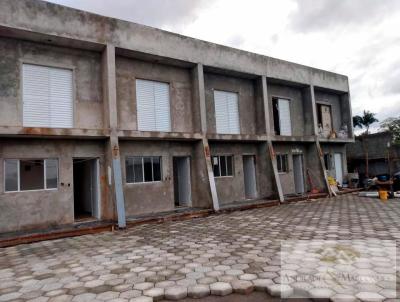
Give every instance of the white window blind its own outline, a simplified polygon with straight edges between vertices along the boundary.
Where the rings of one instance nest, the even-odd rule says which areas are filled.
[[[239,134],[240,132],[239,114],[238,103],[238,94],[236,93],[214,90],[214,95],[215,111],[216,127],[217,133],[226,134]]]
[[[62,128],[73,128],[73,93],[72,70],[67,69],[50,67],[27,64],[23,64],[23,125],[26,127],[39,127]]]
[[[171,131],[170,107],[169,84],[155,81],[137,79],[136,82],[137,116],[138,126],[138,130],[145,131],[154,131],[167,132]]]
[[[278,101],[279,115],[280,131],[280,135],[287,136],[291,136],[292,134],[291,120],[290,111],[290,105],[289,100],[283,99],[279,99]]]

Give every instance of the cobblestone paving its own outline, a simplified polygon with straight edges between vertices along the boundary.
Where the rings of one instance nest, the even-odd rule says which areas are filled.
[[[268,291],[272,296],[290,292],[293,288],[288,284],[280,285],[280,242],[287,239],[316,240],[363,239],[396,240],[400,238],[400,201],[381,202],[375,199],[363,198],[347,195],[335,199],[306,202],[218,215],[178,222],[144,225],[121,232],[98,234],[43,242],[0,249],[0,301],[141,301],[176,300],[188,297],[203,297],[209,295],[227,295],[233,292],[248,294],[255,290]],[[332,301],[349,301],[353,299],[377,301],[388,300],[397,301],[394,288],[383,282],[376,287],[348,294],[328,293]],[[313,289],[316,296],[323,294],[324,289],[315,285]]]

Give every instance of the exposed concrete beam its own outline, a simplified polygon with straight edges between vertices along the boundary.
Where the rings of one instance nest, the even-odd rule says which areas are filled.
[[[280,202],[284,202],[284,197],[279,175],[275,158],[275,154],[271,138],[270,119],[270,114],[268,98],[267,80],[266,76],[261,76],[261,87],[263,103],[264,114],[265,122],[265,131],[267,135],[267,143],[269,152],[269,156],[273,170],[274,179]]]
[[[268,77],[305,84],[309,84],[310,78],[315,85],[345,92],[348,88],[348,78],[342,75],[281,60],[196,39],[191,38],[143,25],[101,16],[87,12],[65,7],[44,1],[24,0],[1,0],[0,27],[3,31],[10,32],[23,31],[26,37],[31,31],[37,39],[37,34],[49,35],[66,39],[80,41],[93,45],[110,43],[120,48],[188,62],[196,64],[200,62],[204,65],[222,69],[228,69],[239,72],[257,75],[263,74],[265,70],[269,70]]]
[[[319,140],[317,138],[315,143],[316,145],[318,157],[319,157],[320,165],[322,169],[324,178],[324,182],[330,197],[332,197],[332,191],[328,181],[328,177],[327,172],[325,168],[325,164],[323,155]]]
[[[270,112],[269,107],[268,96],[267,81],[266,76],[261,76],[261,88],[263,103],[264,114],[265,124],[265,133],[267,134],[268,140],[271,136],[270,121]]]
[[[125,206],[122,182],[122,176],[120,154],[118,137],[117,132],[118,123],[117,110],[116,76],[115,59],[115,46],[108,44],[104,50],[102,56],[102,72],[104,101],[104,112],[106,113],[104,119],[104,127],[109,127],[110,131],[110,139],[107,145],[107,155],[108,162],[107,166],[112,165],[112,186],[114,194],[111,198],[115,199],[118,219],[118,228],[126,228]]]
[[[195,93],[194,98],[197,102],[199,106],[200,114],[200,119],[202,139],[202,144],[204,157],[207,170],[208,177],[210,190],[212,199],[213,207],[215,211],[219,211],[219,201],[217,193],[215,180],[213,170],[211,159],[211,153],[208,140],[206,136],[207,134],[207,118],[206,105],[205,94],[204,75],[203,64],[199,64],[193,69],[194,75],[194,89],[193,89]]]
[[[276,187],[278,194],[279,200],[280,202],[284,202],[284,197],[279,175],[278,171],[277,164],[275,157],[275,152],[271,140],[268,140],[267,145],[268,143],[269,156],[271,160]]]
[[[215,180],[212,166],[211,157],[211,153],[207,138],[203,138],[202,141],[205,159],[207,167],[208,176],[211,193],[213,205],[213,209],[218,212],[220,208],[219,204],[219,201],[217,193]]]
[[[316,136],[318,139],[318,128],[317,121],[318,123],[317,112],[317,107],[315,97],[314,86],[312,85],[310,85],[310,97],[312,113],[313,127],[313,132],[312,134]]]
[[[319,140],[318,132],[318,128],[317,121],[318,121],[317,114],[317,109],[315,97],[314,85],[310,85],[310,97],[312,112],[313,125],[313,129],[315,137],[315,143],[319,160],[321,169],[322,169],[323,173],[324,181],[325,185],[330,197],[332,196],[332,192],[328,181],[328,177],[327,172],[325,168],[325,164],[323,155]]]
[[[198,63],[194,69],[194,72],[195,90],[197,94],[197,98],[199,103],[201,131],[204,136],[207,132],[207,123],[205,93],[204,78],[204,74],[203,65]]]

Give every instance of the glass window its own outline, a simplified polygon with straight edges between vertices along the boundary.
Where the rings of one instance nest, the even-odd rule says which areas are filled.
[[[288,172],[288,155],[286,154],[279,154],[276,156],[277,164],[277,168],[279,173],[284,173]]]
[[[212,157],[212,161],[213,167],[214,177],[219,177],[220,175],[221,177],[220,172],[219,157],[218,156],[214,156]]]
[[[125,162],[126,172],[126,181],[129,183],[134,182],[134,158],[127,158]]]
[[[233,176],[233,156],[231,155],[225,155],[221,156],[212,156],[213,172],[214,170],[214,177]]]
[[[153,181],[152,163],[152,158],[150,157],[144,157],[143,161],[144,167],[144,178],[145,182],[149,182]]]
[[[133,158],[134,164],[134,181],[132,182],[139,183],[144,181],[143,176],[143,158],[141,157],[135,157]]]
[[[18,160],[5,160],[4,169],[5,167],[5,191],[17,191],[19,190],[18,185]]]
[[[55,159],[47,159],[45,160],[46,166],[46,189],[54,189],[58,187],[58,161]]]
[[[45,184],[44,183],[44,160],[20,160],[20,191],[31,190],[37,190],[44,189]]]
[[[162,176],[161,157],[130,157],[126,159],[126,183],[138,183],[158,181],[162,181]]]
[[[161,157],[153,157],[153,173],[154,181],[161,181],[161,174],[162,176],[161,169]]]
[[[227,176],[226,158],[225,156],[220,156],[220,162],[221,172],[221,176]]]
[[[233,173],[233,160],[232,162],[233,156],[227,156],[227,175],[231,175],[232,177]]]
[[[22,160],[12,159],[7,159],[4,166],[5,170],[5,192],[16,191],[43,190],[44,189],[56,189],[58,185],[58,159],[26,159]]]

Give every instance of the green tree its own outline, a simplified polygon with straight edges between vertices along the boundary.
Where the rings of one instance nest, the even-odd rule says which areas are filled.
[[[353,117],[353,127],[356,128],[361,128],[363,127],[362,122],[362,117],[358,115],[357,115]]]
[[[380,125],[380,129],[384,131],[388,131],[391,132],[393,139],[393,143],[396,144],[400,144],[400,116],[396,118],[395,117],[391,117],[384,120]]]
[[[366,131],[365,130],[365,134],[369,135],[369,130],[370,126],[376,122],[379,122],[379,120],[375,118],[376,113],[373,113],[369,111],[364,110],[362,116],[357,115],[353,117],[353,126],[356,128],[361,128],[361,129],[365,127]]]
[[[366,131],[361,135],[361,139],[364,151],[366,168],[365,175],[367,178],[369,175],[369,166],[368,147],[368,143],[366,137],[369,133],[369,130],[370,126],[376,122],[379,122],[379,120],[375,118],[376,113],[373,113],[369,111],[364,110],[362,116],[357,115],[353,117],[353,124],[354,128],[358,128],[362,129],[365,127]]]

